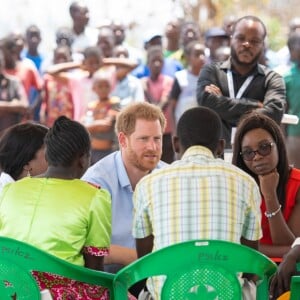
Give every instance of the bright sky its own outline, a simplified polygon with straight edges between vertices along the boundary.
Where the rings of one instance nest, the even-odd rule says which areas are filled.
[[[120,19],[126,23],[135,22],[139,25],[135,30],[127,33],[127,38],[135,43],[142,40],[142,34],[151,28],[158,29],[163,29],[170,17],[178,13],[174,6],[173,1],[169,0],[85,0],[86,3],[90,10],[90,25],[94,26],[99,25],[106,19]],[[41,47],[43,49],[47,49],[51,48],[54,41],[54,33],[57,27],[65,25],[70,25],[69,6],[72,0],[52,0],[48,1],[42,0],[2,0],[0,14],[0,37],[14,30],[18,29],[23,31],[28,25],[35,24],[41,28],[43,40]]]

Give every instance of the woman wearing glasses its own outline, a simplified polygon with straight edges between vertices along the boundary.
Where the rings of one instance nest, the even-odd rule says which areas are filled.
[[[284,138],[280,128],[272,119],[263,114],[253,112],[246,115],[240,122],[237,128],[234,141],[232,162],[237,166],[252,176],[256,181],[260,188],[262,199],[261,208],[263,237],[260,242],[260,250],[266,255],[270,257],[282,257],[289,249],[295,238],[300,235],[300,170],[289,166]]]

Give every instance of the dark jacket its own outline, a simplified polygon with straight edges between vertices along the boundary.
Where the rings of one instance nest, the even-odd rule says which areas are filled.
[[[218,113],[222,121],[223,127],[223,137],[226,141],[226,147],[230,149],[231,129],[236,126],[241,116],[247,112],[256,109],[266,114],[280,124],[285,108],[286,102],[285,85],[282,77],[274,71],[262,65],[258,64],[256,68],[249,74],[242,76],[232,71],[233,77],[235,96],[243,83],[249,75],[254,75],[254,77],[240,99],[230,98],[227,77],[227,70],[231,70],[231,63],[229,58],[227,61],[208,64],[203,67],[200,73],[197,85],[197,100],[199,105],[209,107]],[[205,85],[213,84],[221,88],[222,96],[216,96],[204,91]],[[264,107],[259,109],[259,102],[263,103]]]

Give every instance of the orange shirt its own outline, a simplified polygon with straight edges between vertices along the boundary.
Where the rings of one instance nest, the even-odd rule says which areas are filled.
[[[38,90],[42,89],[43,82],[36,68],[33,63],[27,59],[18,62],[15,69],[5,69],[6,73],[17,77],[22,83],[25,89],[27,97],[29,94],[30,88],[32,87]]]

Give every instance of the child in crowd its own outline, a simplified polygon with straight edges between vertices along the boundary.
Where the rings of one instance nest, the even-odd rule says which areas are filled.
[[[81,121],[85,114],[89,103],[90,102],[97,100],[98,96],[93,90],[92,86],[93,84],[93,75],[100,69],[108,73],[108,75],[114,78],[114,67],[107,66],[103,67],[103,56],[101,51],[97,46],[86,48],[83,53],[84,58],[82,63],[74,62],[65,63],[54,66],[48,69],[48,73],[60,78],[67,80],[71,91],[74,107],[74,120]],[[70,72],[71,68],[74,71]]]
[[[17,78],[6,74],[4,71],[5,62],[3,53],[0,48],[0,131],[10,126],[18,123],[22,120],[23,116],[26,112],[28,107],[28,103],[25,91],[22,84],[17,79]]]
[[[163,52],[162,47],[158,46],[153,46],[148,49],[147,61],[148,67],[150,71],[150,75],[141,79],[143,84],[145,96],[146,101],[158,105],[164,112],[165,116],[167,120],[167,125],[164,132],[163,139],[163,149],[162,160],[170,164],[174,159],[174,154],[171,135],[172,135],[173,129],[171,121],[171,114],[170,107],[168,104],[168,96],[172,87],[173,83],[173,78],[167,75],[162,74],[162,69],[164,61]]]
[[[43,121],[47,126],[52,127],[53,123],[58,117],[63,115],[73,120],[74,114],[74,107],[73,103],[72,94],[67,80],[64,78],[57,77],[47,73],[44,76],[44,88],[43,99],[45,106],[45,111],[43,115]],[[68,46],[59,46],[54,50],[53,57],[53,63],[56,64],[61,63],[68,62],[72,61],[71,51]]]
[[[26,30],[25,37],[25,48],[22,50],[21,55],[22,59],[26,58],[32,61],[41,76],[41,65],[44,57],[39,51],[39,46],[42,40],[41,36],[41,32],[38,26],[34,25],[30,25]],[[30,89],[28,100],[30,105],[34,105],[39,93],[34,87]],[[36,121],[40,121],[41,100],[39,101],[34,109],[33,114],[33,119]]]
[[[116,136],[114,131],[114,127],[116,116],[120,108],[120,100],[116,97],[110,97],[112,86],[111,82],[107,73],[99,71],[95,75],[93,79],[93,91],[98,95],[98,99],[89,103],[88,108],[84,117],[83,122],[88,130],[91,134],[92,152],[91,163],[93,164],[100,159],[114,151],[116,147]]]
[[[131,67],[129,64],[130,60],[128,51],[125,46],[119,45],[114,48],[114,57],[119,58],[123,60],[123,63],[116,64],[116,83],[114,88],[111,94],[120,98],[121,107],[124,107],[131,103],[137,102],[144,101],[144,93],[142,85],[140,79],[139,79],[132,75],[130,73],[135,66],[133,63]]]
[[[3,52],[5,63],[5,73],[11,75],[15,76],[19,79],[22,84],[24,88],[26,93],[27,99],[29,99],[31,89],[35,87],[36,93],[36,98],[31,102],[30,107],[31,111],[27,110],[28,116],[26,117],[30,119],[34,116],[31,113],[39,104],[41,100],[40,93],[43,86],[43,82],[33,62],[28,59],[23,59],[22,61],[20,54],[24,46],[24,41],[22,36],[18,33],[14,33],[6,36],[1,43],[1,47]]]
[[[98,47],[89,47],[84,50],[83,56],[84,56],[81,68],[76,71],[77,72],[68,73],[69,77],[69,82],[74,104],[74,119],[80,121],[84,115],[88,106],[88,103],[97,99],[97,96],[92,87],[93,83],[93,75],[101,68],[103,63],[102,60],[103,56],[101,52]]]
[[[172,124],[174,124],[174,128],[176,128],[176,125],[180,117],[187,109],[198,106],[196,96],[196,92],[197,82],[200,71],[202,67],[206,62],[205,55],[205,46],[197,41],[192,41],[186,46],[184,50],[186,60],[189,66],[185,69],[175,73],[175,78],[169,98],[172,114],[171,113]]]

